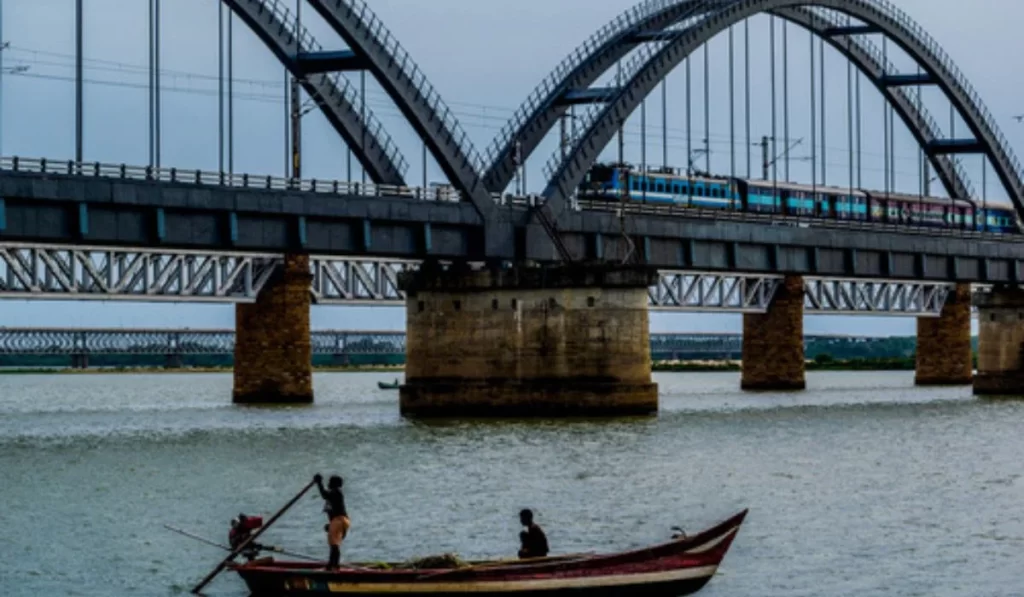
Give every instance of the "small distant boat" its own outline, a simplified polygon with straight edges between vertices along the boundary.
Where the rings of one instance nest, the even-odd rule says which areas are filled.
[[[424,597],[440,595],[535,596],[573,595],[583,597],[617,595],[644,597],[675,597],[696,593],[711,580],[736,536],[748,511],[744,511],[724,522],[692,537],[680,537],[666,543],[638,550],[608,555],[586,554],[525,560],[477,562],[461,568],[423,569],[377,568],[356,564],[338,570],[326,570],[323,563],[276,562],[271,558],[228,566],[240,575],[255,596],[287,596],[338,593],[354,597],[397,595]]]
[[[382,382],[378,382],[379,389],[386,390],[390,390],[399,389],[400,385],[400,381],[397,379],[392,383]]]

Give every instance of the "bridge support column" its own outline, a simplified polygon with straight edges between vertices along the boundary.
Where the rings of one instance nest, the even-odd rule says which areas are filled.
[[[741,387],[745,390],[801,390],[806,388],[803,328],[804,300],[804,282],[801,276],[788,276],[780,286],[774,300],[765,314],[744,314]]]
[[[89,355],[84,353],[80,354],[73,354],[71,358],[71,365],[73,369],[89,369]]]
[[[971,334],[971,284],[958,284],[947,300],[939,318],[919,318],[917,324],[916,372],[915,383],[921,386],[934,386],[971,385],[973,377]]]
[[[658,406],[657,384],[652,383],[647,288],[655,281],[654,272],[642,268],[568,266],[553,268],[528,268],[443,271],[431,267],[401,275],[400,282],[407,295],[407,347],[406,384],[400,388],[401,411],[406,416],[525,416],[536,417],[632,415],[656,413]]]
[[[285,258],[285,265],[259,295],[255,303],[236,305],[236,338],[234,360],[234,379],[233,402],[243,404],[288,404],[311,403],[313,399],[312,376],[312,350],[310,334],[310,289],[311,279],[308,256],[290,255]]]
[[[183,366],[183,356],[180,354],[169,354],[165,356],[165,369],[181,369]]]
[[[979,348],[977,373],[974,378],[974,394],[979,395],[999,395],[1020,396],[1024,395],[1024,322],[1024,289],[1017,287],[996,287],[990,292],[980,292],[975,295],[974,300],[979,316]]]

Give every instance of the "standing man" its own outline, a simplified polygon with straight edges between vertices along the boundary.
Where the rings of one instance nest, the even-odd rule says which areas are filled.
[[[340,562],[340,546],[346,536],[351,524],[347,514],[344,497],[342,492],[343,480],[340,476],[335,475],[330,478],[326,491],[323,485],[323,480],[321,474],[315,474],[314,481],[318,487],[320,493],[325,502],[323,510],[327,514],[329,522],[326,528],[328,536],[328,542],[330,550],[327,569],[336,569]]]
[[[533,517],[533,512],[529,509],[525,509],[520,512],[520,519],[522,526],[527,529],[520,533],[521,547],[518,554],[521,559],[538,558],[542,558],[547,556],[549,552],[549,548],[546,536],[541,527],[534,522]]]

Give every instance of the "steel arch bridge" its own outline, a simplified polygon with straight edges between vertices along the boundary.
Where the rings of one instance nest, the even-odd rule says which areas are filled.
[[[905,14],[885,0],[688,0],[674,3],[672,16],[665,25],[664,10],[659,14],[596,46],[591,55],[581,61],[579,68],[590,67],[612,57],[622,58],[629,45],[646,44],[626,66],[626,83],[607,92],[597,108],[584,117],[584,131],[573,143],[564,158],[556,161],[545,194],[547,209],[557,216],[588,170],[625,120],[675,67],[709,41],[732,26],[758,14],[769,13],[806,28],[844,55],[876,86],[903,121],[928,156],[952,199],[973,200],[969,180],[949,156],[964,153],[984,154],[989,158],[1018,214],[1024,217],[1024,189],[1019,162],[975,91],[937,43]],[[920,85],[937,86],[944,94],[974,135],[969,139],[943,139],[933,118],[913,103],[905,88]],[[881,34],[902,48],[921,68],[921,77],[900,75],[871,42],[860,38],[867,34]],[[524,127],[537,127],[539,122],[564,105],[568,94],[579,92],[563,83],[563,90],[525,120]],[[642,28],[658,18],[654,31]],[[666,3],[655,1],[647,3],[653,8]]]
[[[279,0],[222,0],[268,47],[304,87],[376,183],[405,186],[406,162],[392,140],[340,72],[361,71],[371,72],[421,138],[452,184],[489,225],[504,218],[493,197],[509,185],[516,167],[532,154],[572,104],[590,103],[582,132],[565,152],[551,161],[543,205],[533,217],[559,244],[550,220],[557,220],[575,189],[624,121],[675,67],[722,31],[764,12],[804,27],[838,51],[874,84],[926,153],[950,197],[973,204],[974,193],[969,179],[951,156],[958,154],[986,155],[1019,215],[1024,217],[1024,185],[1019,162],[978,95],[936,41],[888,0],[648,0],[630,9],[598,31],[567,58],[535,89],[494,141],[483,159],[450,110],[413,60],[363,0],[306,0],[348,47],[346,51],[325,51]],[[943,93],[970,131],[970,138],[945,138],[932,115],[911,100],[907,87],[935,86]],[[902,49],[920,68],[920,76],[900,74],[867,36],[879,33]],[[610,88],[592,88],[599,78],[628,56],[624,84]]]

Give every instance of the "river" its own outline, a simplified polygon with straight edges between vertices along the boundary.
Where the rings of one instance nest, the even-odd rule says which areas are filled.
[[[748,506],[752,511],[717,576],[701,594],[707,596],[1007,596],[1024,594],[1024,401],[973,399],[968,388],[914,389],[911,373],[809,373],[806,393],[741,394],[735,373],[658,373],[662,410],[657,418],[580,421],[508,421],[410,422],[397,415],[397,394],[375,387],[390,374],[317,374],[317,405],[303,408],[246,408],[230,406],[230,375],[206,374],[0,376],[0,594],[12,597],[50,595],[182,595],[220,560],[223,553],[161,528],[166,522],[224,542],[230,518],[240,512],[270,514],[318,472],[344,474],[353,527],[344,549],[345,560],[400,559],[452,551],[467,557],[515,555],[518,540],[517,511],[532,506],[555,552],[626,549],[668,539],[672,525],[698,531]],[[299,552],[326,557],[319,498],[302,500],[265,538]],[[245,596],[241,581],[226,572],[209,588],[209,595]]]

